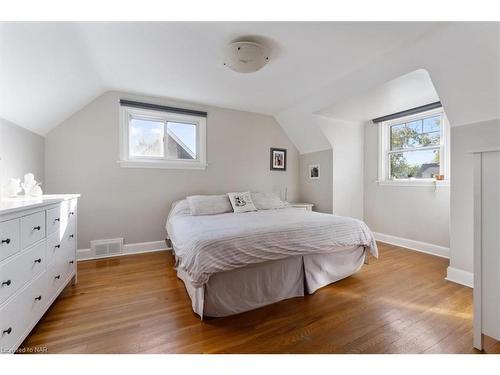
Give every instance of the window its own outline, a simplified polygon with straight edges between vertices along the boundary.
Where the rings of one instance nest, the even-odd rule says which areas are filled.
[[[120,165],[125,167],[192,169],[206,169],[206,158],[205,149],[206,141],[205,137],[206,117],[188,114],[182,114],[155,109],[129,107],[123,105],[119,108],[121,112],[120,129],[121,136],[120,153]]]
[[[449,126],[444,112],[442,108],[428,111],[379,123],[379,184],[419,185],[444,184],[449,183],[449,159],[448,142]],[[439,176],[445,176],[443,181],[435,181]]]

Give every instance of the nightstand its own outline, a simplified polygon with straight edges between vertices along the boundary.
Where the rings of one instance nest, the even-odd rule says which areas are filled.
[[[290,203],[290,205],[291,207],[303,209],[307,211],[312,211],[314,204],[308,203]]]

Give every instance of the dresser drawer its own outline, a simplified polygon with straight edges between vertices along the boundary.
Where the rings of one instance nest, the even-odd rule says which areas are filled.
[[[60,229],[61,224],[61,220],[65,218],[61,218],[62,211],[60,206],[58,206],[58,207],[50,209],[46,211],[46,216],[47,236],[48,236],[53,233],[58,233]]]
[[[35,213],[21,218],[21,248],[23,249],[36,242],[44,238],[45,238],[46,229],[45,220],[45,211]]]
[[[20,293],[12,300],[7,304],[0,308],[0,350],[4,351],[9,350],[15,346],[23,338],[34,321],[38,320],[41,316],[47,303],[48,297],[47,292],[46,275],[44,271]]]
[[[25,293],[24,295],[28,302],[27,307],[27,314],[26,323],[29,325],[36,321],[37,322],[42,316],[45,311],[50,296],[48,292],[47,283],[47,273],[43,272],[35,281]]]
[[[76,223],[72,222],[73,223],[69,223],[67,228],[63,236],[62,240],[63,246],[66,252],[69,251],[75,251],[76,249]]]
[[[53,297],[59,290],[62,286],[68,276],[67,271],[68,268],[66,264],[66,258],[60,257],[62,258],[57,258],[55,262],[51,265],[47,273],[48,297],[49,299]]]
[[[70,222],[74,222],[76,221],[77,209],[77,201],[78,200],[74,199],[66,203],[68,203],[68,219]]]
[[[65,266],[63,270],[67,277],[71,274],[76,274],[76,263],[77,265],[76,258],[76,252],[74,251],[70,251],[65,254]]]
[[[0,305],[24,285],[46,268],[46,242],[44,241],[18,254],[0,265]]]
[[[20,222],[18,218],[14,220],[6,221],[0,223],[0,261],[12,255],[20,250],[19,232],[20,226]]]
[[[60,234],[57,232],[49,235],[48,234],[47,241],[47,264],[49,265],[53,263],[55,258],[62,255],[64,251],[63,248],[62,239],[60,238]]]

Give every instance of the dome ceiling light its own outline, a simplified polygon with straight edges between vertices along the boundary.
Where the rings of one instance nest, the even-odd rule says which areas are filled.
[[[243,73],[247,73],[256,72],[266,65],[269,60],[268,49],[261,44],[255,42],[243,41],[233,42],[228,46],[224,65],[236,72]]]

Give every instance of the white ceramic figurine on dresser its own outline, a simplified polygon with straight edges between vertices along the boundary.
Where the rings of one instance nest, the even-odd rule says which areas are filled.
[[[0,201],[0,353],[11,353],[15,351],[61,292],[70,281],[76,282],[77,212],[77,201],[80,195],[44,195],[35,200],[26,200],[22,198],[11,198]]]
[[[24,181],[21,185],[24,191],[25,196],[28,197],[33,196],[37,196],[37,197],[42,195],[42,191],[40,187],[40,183],[36,181],[34,176],[32,173],[28,173],[24,175]]]
[[[33,186],[30,192],[30,195],[33,197],[39,197],[43,195],[43,192],[40,185],[42,184],[40,183],[38,183],[34,186]]]

